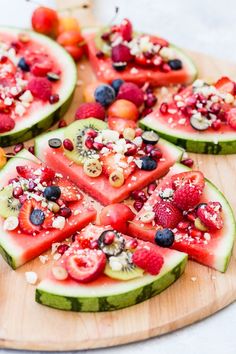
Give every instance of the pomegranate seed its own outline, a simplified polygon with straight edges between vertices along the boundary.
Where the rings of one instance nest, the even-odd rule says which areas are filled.
[[[135,136],[138,137],[142,135],[143,131],[141,128],[137,128],[135,131]]]
[[[11,178],[10,180],[9,178],[8,184],[11,184],[15,182],[19,182],[19,179],[17,178]]]
[[[201,114],[206,116],[208,114],[208,110],[204,107],[200,108],[198,108],[198,112],[202,113]]]
[[[194,163],[194,162],[191,158],[187,158],[183,160],[182,159],[181,163],[186,166],[188,167],[192,167]]]
[[[180,221],[177,226],[178,229],[181,230],[185,230],[190,226],[190,222],[188,221]]]
[[[66,139],[63,141],[63,145],[65,149],[69,151],[73,151],[74,147],[74,146],[71,140],[70,139]]]
[[[171,67],[166,63],[164,63],[161,67],[160,69],[162,69],[160,70],[166,73],[170,72],[171,71]]]
[[[28,189],[29,191],[33,191],[36,186],[36,183],[32,180],[30,180],[28,185]]]
[[[154,93],[153,92],[153,87],[152,87],[149,85],[146,90],[145,92],[148,94]]]
[[[112,232],[107,232],[104,238],[104,244],[106,245],[108,245],[112,244],[115,238],[115,236],[114,232],[110,231]]]
[[[154,182],[150,184],[149,184],[147,188],[147,193],[148,195],[152,195],[157,186],[157,184],[158,183]]]
[[[22,49],[22,44],[21,43],[17,41],[13,41],[12,43],[11,41],[11,47],[13,47],[15,49],[16,53],[19,52],[20,49]]]
[[[152,153],[151,152],[154,148],[154,146],[150,144],[147,144],[144,149],[144,151],[148,154]]]
[[[196,217],[193,213],[188,213],[187,216],[188,220],[193,221],[195,221]]]
[[[103,59],[105,55],[104,54],[102,51],[98,51],[96,54],[96,57],[99,59]]]
[[[17,153],[21,151],[24,147],[24,144],[22,143],[18,143],[20,144],[15,145],[14,150],[15,153]]]
[[[215,114],[218,114],[220,111],[221,107],[219,103],[213,103],[210,107],[210,111]]]
[[[71,216],[72,212],[70,208],[66,207],[62,207],[59,211],[59,215],[64,217],[65,218],[69,218]]]
[[[153,149],[150,153],[150,156],[154,158],[158,159],[162,158],[163,155],[161,150],[158,148]]]
[[[153,112],[153,109],[151,108],[146,107],[148,108],[144,108],[141,113],[141,116],[144,117]]]
[[[54,104],[58,102],[59,100],[59,95],[57,94],[54,94],[50,95],[49,99],[49,103],[52,104]]]
[[[202,236],[202,232],[199,230],[195,229],[191,229],[189,232],[189,235],[194,238],[197,237],[201,237]]]
[[[86,130],[86,135],[92,138],[98,137],[96,136],[98,135],[97,131],[96,131],[93,129],[90,129]]]
[[[6,63],[8,59],[6,55],[5,57],[4,54],[0,59],[0,63],[2,64]]]
[[[157,97],[153,94],[149,94],[148,93],[147,98],[144,103],[146,105],[144,106],[150,108],[154,106],[155,106],[155,105],[157,102]]]
[[[113,150],[113,143],[110,142],[106,144],[106,146],[109,150]]]
[[[96,240],[92,241],[90,241],[90,248],[93,249],[97,249],[98,247],[98,241]]]
[[[212,121],[211,127],[215,130],[219,130],[220,129],[222,124],[220,119],[216,119],[213,123]]]
[[[19,197],[23,194],[23,190],[22,187],[15,187],[13,190],[13,197],[17,199],[19,199]]]
[[[75,241],[77,237],[77,234],[73,234],[71,238],[72,242],[76,242]]]
[[[101,37],[104,41],[109,41],[110,39],[111,32],[110,34],[110,32],[106,32],[102,34]]]
[[[141,190],[135,190],[137,191],[133,191],[131,194],[131,196],[135,201],[139,201],[146,202],[147,198],[145,192]]]
[[[136,200],[133,205],[134,209],[138,212],[141,210],[144,204],[144,202],[140,200]]]
[[[195,106],[197,102],[197,98],[193,95],[194,96],[188,96],[190,97],[186,98],[186,101],[185,101],[187,105],[192,106],[190,107],[194,107]]]
[[[26,200],[27,200],[27,196],[24,194],[19,197],[19,202],[23,205]]]
[[[188,117],[190,117],[192,114],[193,108],[190,106],[186,106],[184,107],[180,107],[180,111],[185,115]]]
[[[135,144],[131,143],[128,144],[130,145],[125,153],[125,156],[134,156],[137,152],[137,146]]]
[[[145,58],[150,59],[154,56],[153,55],[151,52],[147,51],[143,53],[145,57]]]
[[[135,239],[131,239],[133,240],[129,240],[126,244],[126,248],[129,249],[136,249],[138,245],[138,241]]]
[[[96,142],[93,143],[93,148],[99,151],[103,149],[102,148],[104,147],[104,144]]]
[[[88,136],[85,141],[85,146],[89,149],[93,149],[94,139]]]
[[[168,108],[169,108],[167,103],[165,102],[163,102],[160,107],[159,109],[162,114],[167,114],[168,110]]]
[[[34,155],[35,151],[34,146],[30,146],[28,149],[29,152]]]
[[[60,120],[58,126],[58,128],[62,128],[67,126],[67,124],[65,120]]]
[[[57,253],[61,254],[62,256],[66,251],[67,249],[68,251],[69,246],[66,244],[62,244],[60,245],[59,245],[57,249]]]
[[[227,113],[224,111],[220,111],[217,116],[218,116],[218,120],[219,118],[222,122],[226,122],[227,120]]]

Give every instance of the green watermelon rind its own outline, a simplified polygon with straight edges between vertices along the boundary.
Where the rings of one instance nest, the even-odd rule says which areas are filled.
[[[68,109],[72,100],[77,80],[77,69],[74,61],[70,55],[66,51],[66,50],[50,38],[35,32],[28,30],[24,30],[12,27],[0,27],[0,33],[3,32],[15,34],[24,32],[29,33],[31,37],[40,43],[47,45],[52,51],[55,50],[60,58],[60,62],[66,67],[67,75],[65,75],[71,79],[67,79],[66,85],[63,89],[59,102],[51,105],[48,104],[42,117],[41,109],[35,116],[38,115],[39,117],[34,118],[32,123],[29,116],[27,120],[20,128],[16,126],[12,131],[0,134],[0,146],[4,147],[13,145],[17,143],[26,141],[38,135],[46,130],[56,123],[65,113]]]
[[[183,148],[187,151],[190,152],[206,154],[221,155],[232,154],[236,153],[236,137],[230,134],[228,139],[224,137],[228,134],[222,134],[222,136],[218,136],[217,142],[214,142],[214,135],[211,140],[210,138],[204,138],[204,131],[202,134],[202,138],[196,137],[194,140],[194,134],[188,133],[183,133],[183,134],[176,132],[171,133],[167,125],[166,127],[162,126],[158,123],[157,119],[152,119],[151,115],[142,119],[139,123],[140,127],[146,130],[153,130],[157,132],[161,137]]]
[[[80,312],[100,312],[117,310],[137,304],[146,300],[160,293],[176,281],[184,271],[187,261],[187,255],[180,252],[176,252],[177,258],[178,259],[173,266],[167,267],[159,275],[155,276],[146,275],[139,280],[140,286],[135,286],[128,291],[122,291],[112,295],[106,294],[99,296],[97,294],[93,296],[91,294],[90,287],[88,287],[88,296],[78,296],[70,295],[70,288],[65,286],[64,288],[65,293],[63,295],[63,284],[61,288],[52,282],[51,284],[44,281],[40,283],[36,290],[35,299],[38,303],[54,308],[62,310]]]

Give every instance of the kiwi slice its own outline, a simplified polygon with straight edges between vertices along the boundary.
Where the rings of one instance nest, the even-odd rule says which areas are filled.
[[[104,273],[111,278],[121,280],[130,280],[142,276],[144,272],[144,270],[136,266],[132,263],[132,253],[130,252],[123,252],[118,256],[114,257],[110,257],[108,262],[107,263],[105,268]],[[111,267],[111,264],[113,264],[113,267]],[[116,265],[117,264],[119,265],[117,268]],[[119,267],[120,266],[121,270]]]
[[[9,185],[4,188],[4,189],[0,191],[0,206],[1,204],[0,212],[0,216],[7,218],[10,216],[18,216],[21,205],[18,199],[17,199],[12,196],[13,190],[13,186],[11,185]]]
[[[84,161],[97,155],[97,151],[93,149],[88,149],[84,144],[84,137],[87,129],[93,129],[96,131],[102,130],[107,128],[107,124],[103,121],[95,118],[86,118],[88,119],[83,119],[76,121],[71,124],[65,129],[64,138],[70,139],[73,143],[74,149],[71,151],[65,149],[65,155],[71,160],[80,165],[83,165]]]

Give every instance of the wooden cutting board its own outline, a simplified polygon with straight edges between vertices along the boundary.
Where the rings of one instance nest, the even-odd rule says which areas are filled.
[[[106,347],[140,340],[166,333],[190,324],[214,313],[232,302],[236,299],[236,252],[235,250],[226,274],[222,274],[190,261],[187,266],[185,274],[173,285],[161,294],[141,304],[119,311],[108,313],[73,313],[56,310],[45,307],[34,302],[35,287],[25,283],[25,271],[35,271],[41,280],[46,273],[50,263],[43,264],[37,259],[25,265],[16,271],[11,270],[4,261],[0,258],[0,347],[33,350],[70,350]],[[195,161],[195,167],[201,169],[208,178],[214,182],[227,197],[234,210],[236,210],[236,155],[224,156],[208,156],[191,154]],[[236,80],[236,65],[225,62],[197,53],[189,53],[198,65],[200,77],[215,79],[221,75],[230,75]],[[95,79],[87,61],[78,65],[79,80],[74,100],[66,116],[67,122],[72,120],[76,108],[82,100],[81,94],[84,84]],[[75,11],[82,23],[93,26],[94,22],[90,9],[80,9]],[[73,3],[78,4],[78,1],[67,0],[66,7]]]

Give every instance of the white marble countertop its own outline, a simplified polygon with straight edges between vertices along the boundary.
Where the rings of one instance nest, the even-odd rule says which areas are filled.
[[[235,40],[236,30],[236,0],[167,0],[163,1],[153,0],[95,0],[95,12],[99,19],[106,23],[113,17],[115,5],[120,7],[120,18],[127,17],[131,19],[135,27],[140,30],[156,33],[181,46],[213,55],[236,62],[236,44]],[[218,313],[200,322],[166,335],[141,342],[118,347],[95,350],[81,351],[80,354],[123,354],[140,353],[145,354],[149,353],[168,354],[208,354],[212,353],[217,354],[236,354],[236,338],[235,334],[236,322],[236,302]],[[26,26],[29,22],[29,18],[33,5],[26,4],[24,0],[0,0],[0,8],[5,11],[0,11],[0,24]],[[41,3],[53,4],[54,0],[37,0]],[[11,354],[15,351],[7,350],[0,350],[0,354]]]

